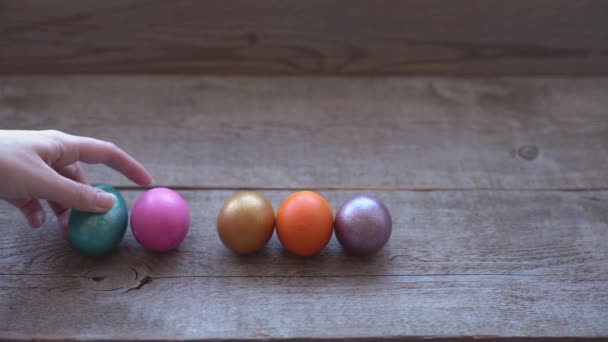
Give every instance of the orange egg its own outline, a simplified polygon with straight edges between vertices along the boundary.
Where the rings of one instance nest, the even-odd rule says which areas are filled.
[[[283,246],[290,252],[299,256],[312,256],[320,253],[330,240],[333,232],[333,216],[331,208],[327,202],[323,197],[316,193],[308,191],[301,191],[290,195],[281,205],[278,210],[276,221],[276,228],[278,237]]]

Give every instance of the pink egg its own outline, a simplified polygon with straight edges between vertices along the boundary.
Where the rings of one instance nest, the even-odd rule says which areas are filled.
[[[145,248],[152,251],[163,252],[176,249],[186,236],[189,228],[190,220],[188,205],[184,199],[176,192],[167,188],[154,188],[143,193],[138,199],[132,209],[130,222],[132,232],[136,240]]]

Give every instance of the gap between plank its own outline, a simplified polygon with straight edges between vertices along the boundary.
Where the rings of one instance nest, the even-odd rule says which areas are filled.
[[[155,276],[145,275],[152,280],[190,278],[216,278],[220,279],[225,278],[309,278],[353,278],[388,277],[409,277],[413,278],[420,277],[467,277],[471,276],[482,277],[553,277],[561,276],[558,274],[516,274],[484,273],[444,273],[432,274],[355,274],[333,275],[185,275],[163,276]],[[0,276],[34,276],[54,278],[92,279],[93,277],[77,275],[47,274],[43,273],[0,273]]]
[[[386,187],[364,186],[358,187],[354,186],[342,187],[323,186],[309,187],[276,187],[262,186],[258,187],[250,186],[193,186],[173,185],[160,184],[149,187],[124,185],[117,185],[113,187],[119,190],[134,191],[141,190],[145,190],[158,187],[164,187],[184,191],[297,191],[304,190],[327,191],[370,191],[411,192],[442,192],[493,191],[520,192],[585,192],[608,191],[608,187],[574,188],[511,188],[489,187],[467,188],[444,188],[422,187]]]

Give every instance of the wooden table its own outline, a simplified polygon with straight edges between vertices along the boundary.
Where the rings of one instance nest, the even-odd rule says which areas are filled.
[[[146,253],[134,240],[130,230],[120,248],[103,259],[78,255],[62,240],[54,220],[33,231],[12,207],[0,203],[0,337],[4,339],[92,340],[155,339],[311,339],[488,338],[517,340],[536,337],[608,338],[608,78],[544,77],[513,78],[241,77],[139,76],[7,77],[0,78],[0,122],[3,129],[53,129],[110,140],[131,153],[151,171],[158,186],[169,186],[180,192],[190,204],[192,223],[189,235],[177,251],[165,254]],[[369,259],[346,256],[334,238],[320,256],[302,259],[285,253],[275,236],[264,251],[251,257],[236,257],[222,245],[215,231],[216,214],[225,200],[241,189],[254,189],[269,197],[275,209],[288,194],[299,189],[312,189],[324,194],[334,209],[352,194],[371,193],[383,199],[393,214],[394,234],[385,249]],[[130,206],[143,190],[102,166],[87,167],[90,182],[111,184],[121,189]]]

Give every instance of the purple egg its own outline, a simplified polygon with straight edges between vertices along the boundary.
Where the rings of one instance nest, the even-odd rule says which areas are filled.
[[[346,201],[338,210],[335,217],[335,233],[338,240],[345,250],[355,255],[365,256],[373,254],[383,248],[390,238],[392,230],[392,221],[390,213],[384,203],[374,196],[368,195],[358,195]]]

